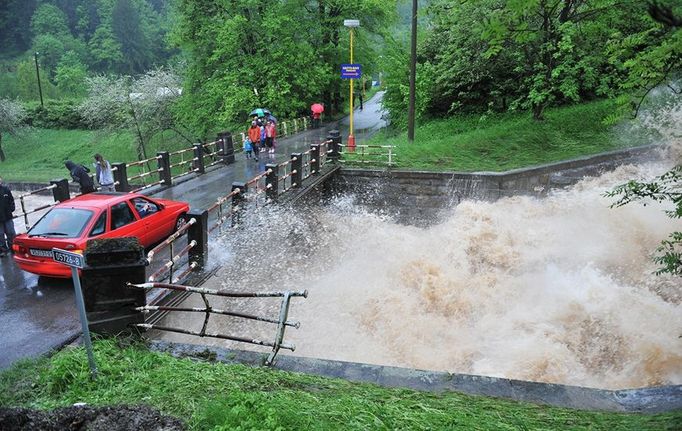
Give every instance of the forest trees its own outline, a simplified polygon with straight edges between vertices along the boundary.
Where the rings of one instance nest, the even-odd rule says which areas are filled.
[[[126,74],[142,74],[155,65],[166,64],[175,51],[168,46],[164,37],[172,24],[167,20],[171,1],[150,0],[7,0],[0,3],[0,58],[12,61],[0,73],[0,79],[9,82],[30,78],[19,76],[18,64],[33,59],[33,54],[37,51],[43,79],[57,85],[62,96],[78,96],[83,93],[84,81],[76,83],[75,79],[83,74],[109,73]],[[25,98],[25,93],[15,89],[13,85],[0,85],[0,96]]]
[[[371,63],[377,56],[368,34],[379,31],[391,18],[394,5],[390,0],[338,0],[311,2],[292,0],[277,2],[242,0],[231,2],[218,2],[207,0],[179,0],[178,9],[180,19],[175,37],[189,58],[184,98],[181,102],[181,116],[202,135],[209,130],[243,122],[251,108],[262,106],[281,116],[287,117],[307,113],[310,104],[323,98],[329,108],[340,104],[342,95],[340,91],[339,65],[348,58],[348,33],[343,26],[343,19],[356,16],[363,19],[355,47],[364,57],[357,57],[363,64],[363,71],[371,70]]]
[[[436,0],[427,8],[431,26],[420,45],[418,57],[420,80],[429,82],[421,97],[424,111],[436,116],[465,112],[530,111],[535,119],[541,120],[546,107],[618,95],[621,91],[630,92],[644,82],[656,83],[680,68],[680,28],[665,28],[649,16],[646,2],[635,0],[526,0],[511,1],[490,0]],[[399,75],[405,67],[394,61],[388,65],[388,87],[386,97],[392,118],[402,117],[407,100],[400,87],[405,81]]]

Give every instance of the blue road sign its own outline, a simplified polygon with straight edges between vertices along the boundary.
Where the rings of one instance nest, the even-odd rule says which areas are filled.
[[[359,79],[361,76],[361,64],[341,64],[341,79]]]

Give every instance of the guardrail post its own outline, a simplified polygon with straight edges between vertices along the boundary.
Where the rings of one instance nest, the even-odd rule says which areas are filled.
[[[86,266],[82,269],[81,281],[86,311],[90,330],[100,334],[115,335],[128,330],[130,324],[139,323],[144,323],[144,314],[133,309],[146,305],[146,296],[144,290],[127,288],[126,283],[144,283],[146,277],[145,273],[146,261],[143,248],[136,237],[125,238],[97,239],[88,241],[84,253]]]
[[[68,180],[64,179],[60,179],[58,180],[54,180],[50,181],[50,185],[57,185],[52,191],[55,202],[62,202],[70,199],[70,193]]]
[[[233,227],[241,223],[242,217],[246,209],[246,194],[248,191],[248,187],[246,183],[242,182],[232,182],[232,191],[239,189],[241,193],[238,193],[232,196],[232,207],[233,211],[232,220],[232,225]]]
[[[225,131],[218,134],[220,138],[220,142],[222,142],[222,153],[221,155],[222,159],[225,164],[234,163],[235,159],[234,140],[232,134],[229,132]]]
[[[128,183],[127,176],[127,168],[126,163],[114,163],[112,167],[117,168],[113,172],[114,177],[114,181],[118,183],[115,187],[116,191],[123,192],[130,192],[130,187]]]
[[[310,163],[311,175],[315,175],[319,174],[320,170],[320,153],[321,145],[317,143],[315,144],[311,144],[311,159]]]
[[[226,152],[225,146],[224,133],[220,131],[217,135],[216,139],[218,151],[218,156],[222,162],[226,164],[228,163],[225,156]]]
[[[157,152],[157,156],[158,168],[162,170],[159,173],[159,180],[163,182],[163,184],[168,187],[172,186],[172,177],[170,165],[170,153],[167,151],[161,151]]]
[[[302,153],[291,153],[291,179],[292,187],[299,188],[302,186],[303,172],[303,157]]]
[[[266,169],[268,172],[265,177],[266,187],[266,198],[273,200],[277,200],[279,193],[278,194],[279,178],[278,174],[279,172],[279,165],[275,164],[266,164]]]
[[[189,262],[195,262],[197,266],[197,269],[202,269],[207,265],[208,259],[208,210],[190,210],[186,215],[187,220],[195,218],[197,222],[193,224],[187,229],[188,243],[192,241],[196,241],[196,245],[189,250],[188,256]]]
[[[339,130],[330,130],[326,140],[331,140],[331,151],[329,154],[330,159],[334,162],[338,161],[340,157],[340,152],[341,138]]]
[[[204,155],[204,150],[203,146],[200,142],[199,144],[193,144],[194,150],[194,158],[195,158],[193,166],[194,166],[194,172],[198,174],[205,174]]]

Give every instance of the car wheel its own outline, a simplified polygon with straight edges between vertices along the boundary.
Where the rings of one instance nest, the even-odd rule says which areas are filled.
[[[187,224],[187,221],[185,217],[185,214],[181,214],[176,221],[175,226],[175,231],[177,231],[183,227]]]

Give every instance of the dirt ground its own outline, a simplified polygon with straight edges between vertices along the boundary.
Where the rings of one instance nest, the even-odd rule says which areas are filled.
[[[142,430],[149,431],[178,431],[186,429],[184,423],[179,419],[163,415],[151,407],[143,406],[121,406],[105,407],[73,406],[49,411],[34,410],[21,408],[0,408],[0,430],[7,431],[23,430],[50,431],[56,430],[81,431],[91,430],[124,431]]]

